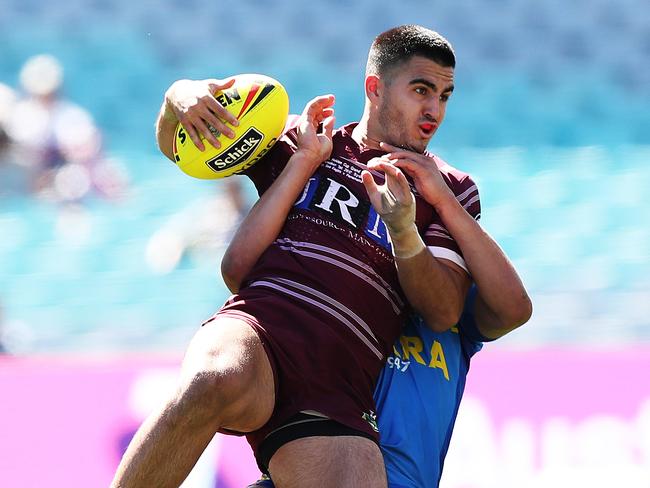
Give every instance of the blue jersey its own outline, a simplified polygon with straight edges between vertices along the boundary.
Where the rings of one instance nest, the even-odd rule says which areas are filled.
[[[376,403],[381,447],[386,466],[390,488],[426,488],[438,486],[444,462],[464,388],[471,357],[481,349],[484,340],[476,326],[473,313],[476,290],[474,285],[468,296],[459,325],[443,333],[437,333],[430,330],[419,317],[414,316],[408,322],[379,378],[374,395]]]

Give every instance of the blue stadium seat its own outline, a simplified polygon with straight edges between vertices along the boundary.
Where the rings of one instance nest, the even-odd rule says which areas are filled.
[[[358,119],[363,109],[363,66],[369,43],[381,29],[408,21],[432,26],[453,41],[457,53],[456,90],[432,149],[452,164],[475,175],[483,202],[483,223],[513,259],[539,306],[541,321],[551,323],[530,333],[540,341],[575,340],[588,324],[604,334],[621,329],[620,338],[641,337],[642,326],[650,330],[648,314],[634,314],[630,305],[650,289],[650,220],[642,208],[650,181],[650,42],[646,0],[587,0],[532,2],[509,0],[467,0],[422,10],[422,2],[333,1],[325,5],[284,0],[220,3],[207,0],[130,2],[126,0],[56,1],[46,9],[40,0],[5,0],[0,17],[0,82],[17,85],[19,68],[28,56],[46,51],[60,57],[66,68],[65,94],[88,108],[105,133],[106,152],[125,162],[133,183],[127,198],[118,204],[88,200],[91,234],[77,242],[58,231],[59,206],[14,196],[0,200],[0,299],[10,315],[31,325],[30,351],[106,348],[131,349],[170,347],[186,342],[201,322],[229,296],[214,267],[189,262],[165,276],[154,276],[143,258],[148,239],[178,209],[213,190],[213,183],[188,178],[157,152],[152,127],[166,87],[180,77],[220,77],[235,73],[261,71],[279,78],[289,90],[292,112],[298,113],[316,93],[335,92],[338,124]],[[618,296],[629,306],[614,307]],[[254,199],[253,186],[247,186],[247,194]]]

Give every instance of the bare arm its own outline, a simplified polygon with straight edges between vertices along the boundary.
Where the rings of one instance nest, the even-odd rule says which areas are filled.
[[[451,261],[437,258],[423,244],[422,251],[410,258],[401,258],[397,252],[395,258],[400,283],[410,303],[422,316],[431,329],[438,331],[447,330],[458,322],[464,305],[464,298],[471,284],[470,278],[464,270]],[[394,249],[399,249],[398,238],[392,236]],[[412,233],[413,237],[422,240],[415,228]]]
[[[439,214],[445,225],[462,250],[466,263],[479,290],[474,311],[478,328],[485,337],[495,339],[502,336],[527,322],[532,313],[532,303],[520,278],[513,265],[500,247],[462,207],[454,197],[448,204],[439,206]]]
[[[379,187],[369,172],[365,171],[362,176],[372,204],[386,225],[391,241],[400,283],[411,305],[422,315],[429,327],[436,331],[442,332],[456,324],[463,309],[464,299],[470,284],[469,277],[465,271],[451,261],[435,258],[426,247],[415,226],[415,200],[404,174],[394,165],[384,162],[376,162],[368,166],[384,172],[387,181]]]
[[[274,241],[280,232],[293,205],[313,173],[320,163],[329,157],[332,150],[332,134],[334,122],[334,112],[331,107],[334,102],[334,96],[323,96],[314,99],[308,103],[302,115],[298,131],[298,149],[291,157],[280,175],[259,199],[242,223],[225,252],[221,265],[221,272],[225,283],[233,293],[238,291],[243,281],[267,247]],[[317,128],[322,122],[323,126],[323,133],[317,134]]]
[[[229,88],[234,83],[235,79],[231,78],[223,81],[214,79],[198,80],[179,80],[173,83],[166,92],[156,123],[156,139],[160,150],[168,158],[173,161],[173,138],[179,121],[183,124],[189,136],[197,147],[201,150],[206,149],[200,136],[205,137],[213,146],[219,148],[220,144],[209,129],[209,125],[229,137],[234,137],[234,132],[225,122],[237,127],[239,121],[215,100],[214,95],[217,91]]]
[[[414,178],[418,190],[429,203],[433,205],[449,232],[461,249],[468,268],[479,290],[474,311],[478,328],[485,337],[492,339],[498,338],[528,321],[532,313],[532,303],[520,278],[511,262],[499,246],[463,208],[444,182],[434,162],[425,156],[411,153],[387,145],[383,148],[393,151],[386,157]]]
[[[240,225],[225,253],[221,263],[221,273],[227,287],[234,293],[238,291],[243,280],[266,249],[276,238],[280,232],[285,222],[290,209],[304,187],[309,178],[313,173],[313,162],[296,152],[290,159],[283,171],[270,187],[260,198]]]

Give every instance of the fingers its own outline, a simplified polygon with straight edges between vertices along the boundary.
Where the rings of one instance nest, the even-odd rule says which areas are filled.
[[[228,123],[235,127],[239,125],[239,121],[236,116],[212,98],[213,99],[208,99],[208,108],[210,112],[217,116],[219,121],[223,125],[224,129],[228,127],[224,124]],[[228,128],[228,130],[220,131],[228,135],[228,131],[232,132],[234,137],[234,133]]]
[[[385,171],[384,167],[391,164],[390,160],[385,156],[381,157],[376,157],[367,162],[366,165],[369,169],[378,170],[383,172]]]
[[[424,154],[413,151],[395,146],[384,142],[380,142],[379,144],[382,150],[387,151],[389,159],[411,159],[420,162],[424,163],[428,163],[432,161],[432,158]]]
[[[217,130],[220,130],[214,126],[224,126],[223,122],[219,122],[213,114],[207,114],[202,110],[199,111],[201,112],[191,117],[185,116],[179,119],[185,128],[190,138],[197,148],[201,151],[205,151],[205,145],[202,141],[201,136],[216,148],[222,147],[220,143],[217,139],[215,134],[210,129],[210,125]]]
[[[411,176],[415,175],[418,166],[417,163],[407,159],[390,159],[388,155],[378,158],[374,158],[367,163],[368,168],[378,171],[395,175],[395,168],[397,168],[404,171]]]
[[[223,133],[226,137],[235,138],[235,133],[232,127],[240,124],[237,118],[216,99],[222,91],[232,87],[235,82],[235,77],[224,80],[213,79],[190,81],[178,85],[173,105],[176,116],[186,130],[188,136],[199,150],[205,151],[205,140],[216,148],[222,147],[218,139]]]
[[[398,168],[413,178],[415,178],[418,174],[419,165],[411,160],[407,159],[397,159],[395,160],[391,160],[392,164],[397,168]]]
[[[224,80],[220,80],[212,79],[206,80],[208,83],[208,88],[213,97],[206,98],[206,103],[208,103],[211,111],[223,120],[234,126],[238,126],[239,122],[237,118],[220,104],[216,101],[216,97],[225,90],[232,87],[236,80],[233,76],[231,78]]]
[[[409,204],[413,198],[409,183],[404,174],[399,168],[392,166],[394,171],[388,174],[386,183],[389,191],[393,194],[398,201],[403,204]]]
[[[384,142],[380,142],[379,144],[381,149],[387,152],[403,151],[403,149]]]
[[[232,77],[225,80],[221,80],[211,79],[207,80],[209,92],[213,96],[207,96],[203,98],[203,109],[200,115],[203,120],[219,132],[230,138],[235,138],[235,133],[227,124],[235,127],[239,126],[239,121],[235,115],[228,110],[220,103],[216,99],[220,93],[234,85],[236,79]],[[215,138],[211,137],[207,134],[202,134],[213,144],[218,143]],[[214,147],[219,147],[219,144]]]
[[[408,203],[411,199],[410,195],[411,191],[409,183],[404,174],[397,166],[395,162],[384,157],[379,158],[374,158],[367,163],[368,168],[385,173],[385,184],[387,188],[395,197],[400,203]]]
[[[333,133],[335,122],[335,116],[331,115],[324,119],[323,124],[323,133],[328,139],[332,139]]]
[[[211,79],[205,80],[209,83],[210,91],[213,93],[232,87],[236,81],[236,77],[232,77],[222,80],[215,79]]]
[[[333,116],[335,112],[334,109],[330,108],[325,108],[316,116],[320,116],[323,119]]]
[[[382,210],[382,201],[380,192],[379,187],[374,180],[372,174],[368,171],[364,170],[361,175],[363,183],[368,195],[372,205],[379,214]]]
[[[205,103],[210,112],[217,116],[221,121],[225,121],[233,126],[238,126],[239,122],[236,116],[230,112],[217,101],[215,97],[219,96],[219,93],[233,86],[235,82],[235,77],[224,80],[211,79],[207,80],[209,93],[213,96],[203,98]],[[228,135],[228,130],[219,130],[224,134]],[[206,119],[206,122],[210,123],[210,121]]]
[[[314,98],[307,103],[302,113],[300,127],[300,132],[307,137],[313,137],[320,134],[324,135],[331,140],[335,120],[333,106],[335,99],[334,95],[322,95]],[[322,124],[322,127],[318,127]]]
[[[326,108],[334,105],[335,99],[334,95],[330,94],[315,97],[306,104],[305,109],[302,113],[315,113],[320,111]]]
[[[197,130],[194,125],[188,122],[184,122],[183,120],[179,120],[185,129],[186,133],[194,144],[200,151],[204,151],[205,147],[201,139]]]
[[[303,111],[303,115],[312,123],[318,124],[326,117],[333,114],[333,109],[331,109],[335,101],[334,95],[323,95],[314,98],[307,103]],[[327,111],[327,115],[323,115],[323,111]]]

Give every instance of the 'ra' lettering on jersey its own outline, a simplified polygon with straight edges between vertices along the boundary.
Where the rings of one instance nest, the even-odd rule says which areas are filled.
[[[422,338],[415,336],[408,336],[402,335],[399,340],[399,344],[401,347],[401,354],[394,345],[393,349],[394,355],[404,361],[415,361],[420,364],[435,369],[440,369],[446,380],[450,381],[449,373],[443,347],[439,341],[433,340],[430,351],[423,351],[424,348]]]

